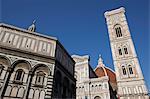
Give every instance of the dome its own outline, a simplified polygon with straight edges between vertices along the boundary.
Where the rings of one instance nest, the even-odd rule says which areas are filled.
[[[116,76],[115,72],[111,69],[105,66],[101,57],[100,55],[100,58],[99,58],[97,67],[95,69],[95,74],[99,77],[108,76],[109,80],[109,82],[114,90],[118,89],[117,88]]]
[[[99,77],[108,76],[109,77],[109,81],[113,83],[116,83],[116,73],[115,75],[114,71],[109,68],[105,66],[106,67],[97,67],[95,70],[96,75]]]
[[[95,70],[96,75],[99,77],[107,76],[107,73],[105,68],[103,67],[97,67]]]

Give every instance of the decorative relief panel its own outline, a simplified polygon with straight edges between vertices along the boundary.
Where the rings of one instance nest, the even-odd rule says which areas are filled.
[[[25,34],[25,33],[12,30],[8,29],[3,29],[0,33],[0,42],[1,40],[0,45],[2,46],[6,46],[15,48],[28,51],[40,54],[43,54],[49,56],[53,56],[54,58],[55,48],[55,40],[53,40],[42,37],[37,36],[32,34],[33,35],[29,34]]]
[[[33,61],[29,61],[32,67],[36,65],[37,64],[39,64],[37,62]]]
[[[18,58],[16,57],[9,57],[9,58],[11,61],[11,63],[15,62]]]

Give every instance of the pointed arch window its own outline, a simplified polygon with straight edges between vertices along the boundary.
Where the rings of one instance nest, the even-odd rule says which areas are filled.
[[[122,49],[120,48],[118,49],[119,55],[122,55]]]
[[[16,72],[15,80],[18,81],[22,81],[23,79],[24,71],[22,69],[18,69]]]
[[[127,54],[128,54],[128,50],[126,46],[124,48],[124,53]]]
[[[133,74],[133,70],[131,65],[128,65],[130,75],[131,74]]]
[[[122,37],[122,31],[120,26],[116,25],[115,28],[115,32],[117,37]]]
[[[127,74],[125,66],[122,66],[122,70],[124,76],[125,75]]]
[[[36,84],[39,85],[43,85],[45,76],[45,73],[41,71],[39,71],[38,73],[37,71]]]

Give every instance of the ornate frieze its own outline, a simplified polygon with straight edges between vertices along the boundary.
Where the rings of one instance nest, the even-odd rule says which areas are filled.
[[[22,31],[16,30],[18,29],[14,30],[10,29],[10,27],[2,27],[1,31],[0,32],[0,46],[6,46],[18,49],[27,51],[35,53],[42,54],[48,56],[54,57],[55,53],[55,48],[56,40],[48,39],[44,37],[29,33],[25,33]]]

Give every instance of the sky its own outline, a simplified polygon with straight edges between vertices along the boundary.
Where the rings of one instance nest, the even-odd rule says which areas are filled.
[[[149,15],[149,7],[150,5],[149,0],[0,0],[0,22],[10,24],[22,28],[28,28],[31,24],[34,19],[36,19],[36,31],[46,35],[57,37],[58,39],[69,53],[70,55],[74,54],[83,55],[90,55],[90,62],[93,69],[97,66],[97,62],[100,54],[101,54],[104,61],[105,65],[113,69],[114,69],[108,33],[106,22],[104,16],[104,11],[115,9],[120,7],[124,7],[126,11],[126,14],[129,27],[137,53],[145,79],[147,85],[148,85],[150,91],[150,66],[149,59],[150,61],[149,45],[150,47],[149,40],[149,22],[150,24]]]

